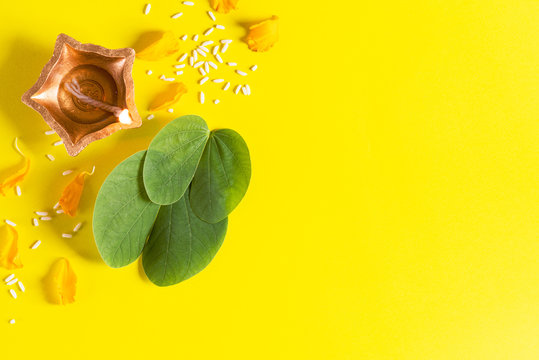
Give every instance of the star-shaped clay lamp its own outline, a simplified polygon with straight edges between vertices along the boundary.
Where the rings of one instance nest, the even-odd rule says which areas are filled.
[[[61,138],[69,155],[75,156],[92,142],[106,137],[119,130],[140,127],[142,123],[134,102],[134,85],[131,73],[136,51],[130,48],[116,49],[108,49],[92,44],[83,44],[64,34],[60,34],[57,38],[53,55],[49,62],[44,67],[38,80],[22,97],[23,102],[41,114],[45,121]]]

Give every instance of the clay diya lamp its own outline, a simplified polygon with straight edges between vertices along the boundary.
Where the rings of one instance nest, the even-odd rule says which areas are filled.
[[[49,62],[44,67],[38,80],[22,97],[23,102],[41,114],[45,121],[61,138],[69,155],[75,156],[92,142],[106,137],[119,130],[140,127],[142,123],[134,102],[134,85],[131,73],[136,51],[130,48],[110,49],[92,44],[83,44],[64,34],[60,34],[57,38],[53,55]]]

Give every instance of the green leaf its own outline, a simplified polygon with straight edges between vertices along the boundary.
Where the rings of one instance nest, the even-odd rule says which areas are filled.
[[[152,282],[159,286],[169,286],[185,280],[195,275],[205,268],[212,260],[221,246],[225,237],[228,223],[228,218],[216,224],[210,224],[201,220],[193,213],[189,204],[189,193],[188,190],[179,201],[171,205],[161,207],[153,230],[143,252],[142,259],[144,271]]]
[[[159,132],[151,143],[147,152],[143,173],[144,184],[150,200],[157,204],[168,205],[178,201],[187,189],[194,175],[210,133],[206,123],[201,117],[194,115],[186,115],[172,121]]]
[[[229,129],[213,130],[212,132],[193,180],[190,192],[192,209],[201,219],[211,223],[216,223],[227,217],[236,207],[244,196],[249,185],[251,174],[251,165],[248,147],[242,137],[235,131]]]
[[[145,151],[141,151],[133,155],[122,162],[111,172],[101,187],[96,200],[93,218],[93,227],[94,237],[100,254],[104,261],[111,267],[121,267],[129,264],[138,258],[150,233],[159,210],[159,205],[152,203],[146,194],[143,183],[142,173]]]

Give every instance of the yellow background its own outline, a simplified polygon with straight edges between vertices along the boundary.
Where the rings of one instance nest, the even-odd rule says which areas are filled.
[[[179,35],[200,33],[211,25],[206,0],[197,0],[194,8],[183,7],[178,0],[153,0],[150,16],[142,16],[143,1],[3,1],[0,13],[0,132],[1,176],[22,162],[10,145],[16,135],[34,162],[20,199],[11,194],[0,200],[0,217],[17,221],[25,267],[17,273],[28,289],[15,301],[0,284],[0,358],[115,359],[539,359],[539,264],[538,219],[539,2],[535,0],[497,1],[264,1],[240,0],[241,10],[217,19],[228,28],[211,39],[230,38],[236,40],[224,58],[245,65],[259,64],[259,69],[245,78],[253,88],[251,97],[223,93],[215,84],[206,84],[208,100],[220,97],[220,105],[196,103],[198,73],[191,71],[183,77],[190,90],[170,115],[164,111],[138,129],[123,131],[90,146],[74,159],[61,148],[50,146],[58,138],[42,134],[48,128],[39,115],[19,102],[22,94],[35,80],[51,55],[56,35],[62,31],[82,41],[114,48],[131,46],[144,31],[171,29]],[[213,263],[196,277],[174,287],[158,288],[146,280],[138,263],[120,270],[108,268],[100,259],[93,241],[90,222],[95,195],[109,172],[125,157],[146,147],[158,130],[174,117],[191,113],[202,115],[212,127],[230,127],[240,132],[250,146],[253,166],[252,184],[240,207],[231,215],[227,239]],[[64,169],[85,170],[96,164],[96,174],[88,179],[78,219],[59,217],[34,229],[30,221],[33,210],[50,209],[70,178],[60,176]],[[77,303],[64,307],[47,303],[41,283],[54,259],[64,256],[70,260],[79,278]],[[156,77],[162,73],[171,76],[174,58],[158,63],[136,62],[134,69],[138,110],[144,115],[153,96],[166,85]],[[281,16],[281,41],[268,53],[254,54],[240,40],[245,34],[244,25],[274,15]],[[79,221],[86,221],[82,231],[70,241],[59,236]],[[35,251],[27,249],[38,238],[44,243]],[[239,81],[228,69],[220,69],[225,77]],[[185,15],[174,21],[168,17],[181,10]],[[53,164],[44,157],[47,152],[58,158]],[[194,43],[188,40],[183,49],[191,49]],[[11,272],[2,268],[2,279]]]

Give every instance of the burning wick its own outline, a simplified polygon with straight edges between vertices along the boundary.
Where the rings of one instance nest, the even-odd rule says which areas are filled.
[[[131,124],[132,120],[130,117],[128,110],[94,99],[82,93],[80,86],[75,78],[70,82],[65,83],[66,90],[83,102],[94,107],[107,111],[113,114],[117,117],[120,123],[125,124]]]

